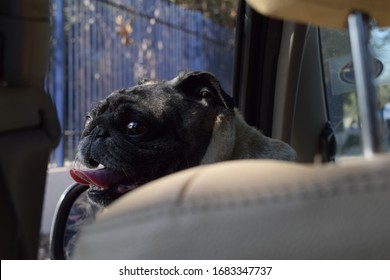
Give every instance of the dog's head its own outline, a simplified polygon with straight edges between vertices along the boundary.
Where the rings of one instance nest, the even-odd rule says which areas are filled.
[[[111,94],[90,111],[86,117],[85,128],[78,148],[75,167],[71,171],[72,177],[79,183],[90,186],[89,191],[89,198],[97,204],[105,206],[124,193],[135,188],[140,185],[173,172],[198,165],[206,151],[210,141],[216,116],[225,110],[232,111],[234,106],[232,98],[225,93],[216,78],[208,72],[183,72],[170,81],[145,80],[133,87],[116,91]],[[79,164],[88,168],[77,168]]]

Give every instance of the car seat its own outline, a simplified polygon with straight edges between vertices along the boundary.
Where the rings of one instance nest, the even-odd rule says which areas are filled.
[[[60,129],[56,113],[50,98],[43,90],[44,78],[49,56],[49,1],[40,0],[1,1],[0,6],[0,152],[0,178],[1,222],[2,226],[1,237],[1,259],[37,259],[40,227],[46,173],[50,151],[56,146],[60,138]]]
[[[390,209],[390,155],[381,153],[380,147],[375,140],[378,132],[370,113],[373,109],[371,99],[375,97],[369,84],[358,85],[360,108],[366,108],[361,117],[364,127],[371,127],[370,131],[364,130],[365,157],[355,161],[312,165],[261,160],[241,160],[196,167],[154,181],[118,199],[100,215],[95,223],[84,228],[76,245],[75,258],[80,259],[390,259],[390,220],[388,216]],[[333,1],[286,0],[282,1],[268,0],[247,0],[248,4],[261,13],[278,18],[325,26],[346,27],[348,16],[353,27],[366,23],[365,15],[374,16],[380,25],[390,24],[390,3],[385,1]],[[364,62],[354,57],[355,69],[365,67]],[[350,33],[357,32],[359,38],[362,28],[358,27]],[[361,79],[367,81],[366,73],[361,73]],[[361,102],[366,97],[370,102]],[[366,55],[363,50],[359,55]],[[352,11],[357,12],[349,16]]]

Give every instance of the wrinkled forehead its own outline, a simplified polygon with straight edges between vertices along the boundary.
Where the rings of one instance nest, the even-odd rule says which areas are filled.
[[[149,81],[145,81],[138,85],[131,87],[127,88],[123,88],[115,91],[108,96],[107,99],[119,99],[123,96],[126,96],[121,99],[126,99],[132,100],[130,99],[149,98],[155,98],[159,95],[166,96],[167,94],[171,94],[176,93],[175,89],[171,84],[166,81],[161,81],[151,80]]]
[[[166,82],[148,81],[144,83],[133,87],[120,89],[113,92],[105,99],[100,102],[99,103],[94,110],[99,114],[108,109],[110,111],[114,111],[120,106],[127,104],[139,109],[150,110],[154,111],[156,115],[161,115],[172,102],[174,103],[180,99],[182,99],[182,96],[176,89]]]

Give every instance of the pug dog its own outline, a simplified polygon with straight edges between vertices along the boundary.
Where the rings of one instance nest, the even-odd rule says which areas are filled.
[[[197,72],[185,71],[170,81],[144,80],[133,87],[118,90],[112,93],[88,113],[76,156],[76,163],[70,173],[74,180],[89,187],[88,194],[90,200],[97,205],[106,206],[123,194],[155,179],[193,166],[237,159],[270,159],[291,161],[295,159],[295,151],[287,144],[279,140],[266,137],[257,129],[248,125],[234,105],[233,99],[223,90],[218,80],[210,72]],[[78,165],[89,168],[77,168]]]

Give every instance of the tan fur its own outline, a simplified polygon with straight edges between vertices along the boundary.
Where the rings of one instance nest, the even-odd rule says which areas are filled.
[[[251,159],[255,158],[262,159],[291,160],[292,161],[296,159],[296,152],[287,144],[279,140],[270,138],[265,136],[257,129],[247,124],[238,110],[235,108],[233,113],[225,113],[218,115],[215,121],[213,132],[207,151],[202,159],[201,164],[205,164],[227,160],[240,159]]]

